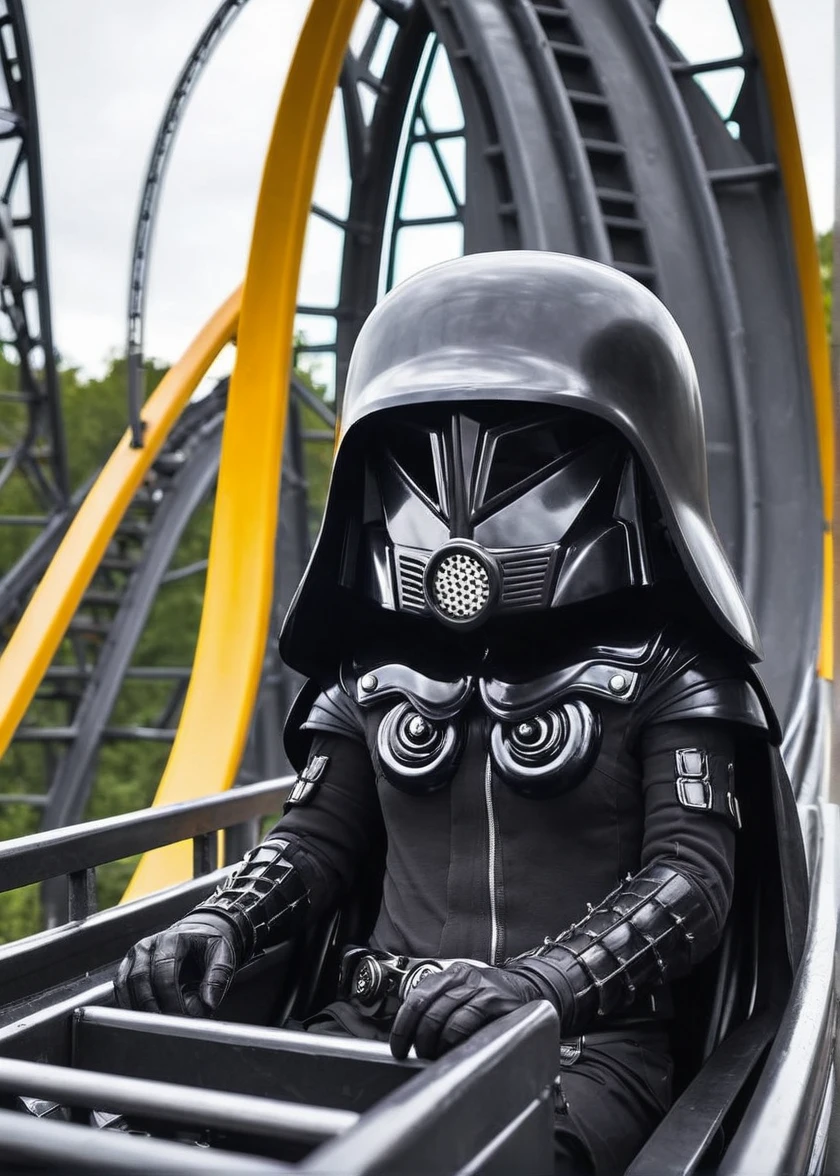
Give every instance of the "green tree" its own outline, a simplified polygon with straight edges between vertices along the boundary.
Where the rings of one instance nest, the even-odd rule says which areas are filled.
[[[102,379],[82,380],[77,370],[68,367],[59,372],[71,491],[76,492],[92,479],[113,450],[126,427],[125,360],[112,359]],[[46,744],[14,742],[0,762],[0,794],[41,794],[47,789],[53,770],[52,753]],[[13,940],[38,928],[40,921],[38,887],[0,895],[0,942]],[[67,685],[43,685],[22,722],[28,726],[65,726],[68,720]],[[19,474],[9,479],[0,496],[0,511],[7,515],[39,514],[43,509],[25,477]],[[0,803],[0,840],[37,832],[40,813],[31,804]],[[37,527],[0,527],[0,575],[13,566],[39,532]],[[24,407],[0,398],[0,434],[12,442],[21,436],[25,422]],[[19,386],[19,368],[0,356],[0,392],[15,393]],[[110,779],[108,811],[120,811],[121,792],[119,779]],[[72,666],[76,660],[68,638],[60,647],[54,663]],[[151,361],[147,366],[147,384],[153,388],[167,369]],[[148,792],[141,784],[123,804],[127,809]],[[133,767],[122,780],[137,779]],[[10,633],[0,633],[0,642],[4,643]]]
[[[125,360],[115,357],[101,380],[82,380],[75,369],[60,373],[72,487],[83,486],[106,461],[126,427]],[[113,740],[101,746],[86,817],[94,819],[145,807],[151,802],[168,756],[169,745],[161,742]],[[148,666],[191,666],[203,600],[204,574],[201,570],[161,585],[134,655],[133,664]],[[15,742],[0,763],[0,794],[43,793],[54,770],[47,744]],[[109,721],[112,727],[155,725],[171,699],[171,684],[125,678]],[[41,921],[38,888],[0,895],[0,942],[10,941],[37,930]],[[181,538],[169,571],[201,565],[208,552],[213,504],[211,499],[196,510]],[[332,447],[324,442],[308,441],[303,445],[313,513],[319,518],[326,491]],[[28,725],[66,726],[71,712],[62,689],[44,685],[23,720]],[[0,840],[37,832],[39,812],[31,805],[0,802]],[[137,862],[133,858],[98,870],[99,904],[104,907],[117,902]],[[10,567],[37,534],[0,527],[0,574]],[[0,504],[4,512],[20,514],[36,508],[22,479],[12,479]],[[0,357],[0,390],[17,387],[18,370]],[[302,426],[306,431],[325,428],[311,408],[302,409]],[[68,640],[62,644],[55,661],[71,667],[77,657]],[[148,364],[146,385],[152,389],[167,370],[160,365]],[[318,395],[324,393],[306,369],[296,372]],[[19,431],[21,417],[7,415],[0,423]],[[105,589],[112,586],[98,575],[91,587]],[[178,708],[168,721],[177,726]]]

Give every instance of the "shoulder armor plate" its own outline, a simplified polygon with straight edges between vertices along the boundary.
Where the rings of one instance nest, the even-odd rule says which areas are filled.
[[[664,641],[660,653],[659,663],[654,670],[640,699],[639,724],[678,722],[687,719],[708,719],[721,720],[765,733],[774,743],[779,736],[778,722],[761,684],[745,661],[736,654],[729,656],[699,650],[691,641]]]
[[[321,691],[317,683],[310,681],[303,686],[291,708],[284,730],[284,746],[290,762],[297,771],[301,771],[307,762],[311,740],[311,733],[317,731],[338,735],[364,742],[364,732],[357,710],[352,701],[339,685],[330,686],[326,691]]]
[[[347,693],[364,709],[394,696],[410,702],[421,716],[434,720],[449,719],[460,713],[477,687],[486,711],[495,718],[515,722],[573,695],[597,696],[625,703],[634,703],[643,689],[648,668],[656,663],[660,638],[657,634],[653,639],[644,642],[592,646],[588,657],[576,660],[557,670],[526,682],[511,683],[499,677],[475,678],[466,676],[443,679],[428,676],[404,664],[390,663],[362,670],[357,666],[342,668],[342,682]]]
[[[496,679],[481,679],[480,691],[486,710],[495,717],[510,721],[517,721],[562,700],[564,696],[574,694],[594,695],[626,703],[633,703],[638,695],[642,676],[640,670],[617,662],[588,661],[578,663],[529,682],[512,684]]]

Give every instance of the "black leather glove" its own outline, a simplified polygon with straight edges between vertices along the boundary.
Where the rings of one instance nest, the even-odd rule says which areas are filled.
[[[118,1005],[145,1012],[206,1017],[213,1014],[224,996],[241,961],[241,940],[235,928],[226,918],[203,909],[192,913],[166,930],[142,940],[130,950],[120,967],[114,984]]]
[[[236,970],[262,950],[298,931],[308,906],[308,890],[293,863],[290,843],[279,837],[272,837],[249,852],[233,872],[206,901],[169,929],[145,939],[131,949],[119,969],[114,984],[119,1005],[141,1011],[202,1017],[213,1014],[227,991]]]
[[[465,963],[455,963],[441,972],[432,973],[420,981],[402,1004],[395,1018],[390,1037],[390,1049],[395,1058],[404,1060],[413,1044],[419,1057],[432,1060],[464,1041],[484,1025],[534,1000],[542,999],[542,994],[536,984],[527,977],[496,967],[480,967]]]

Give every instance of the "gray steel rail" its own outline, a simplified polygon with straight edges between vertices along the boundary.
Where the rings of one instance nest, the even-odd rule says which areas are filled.
[[[196,1148],[161,1140],[143,1139],[113,1131],[95,1131],[81,1124],[36,1120],[12,1111],[0,1110],[0,1158],[8,1164],[23,1164],[30,1168],[69,1172],[129,1173],[152,1172],[196,1175],[197,1163]],[[223,1150],[201,1150],[200,1172],[222,1176],[259,1174],[265,1176],[294,1170],[286,1164]]]
[[[556,47],[552,44],[548,29],[540,22],[546,20],[546,9],[541,13],[527,0],[516,0],[510,10],[517,25],[553,128],[561,170],[568,186],[569,197],[578,233],[580,255],[606,264],[613,260],[613,253],[597,190],[576,116],[572,93],[579,106],[583,102],[588,107],[601,107],[602,100],[599,94],[586,94],[568,89],[557,66]]]
[[[18,360],[17,375],[20,391],[0,395],[23,410],[19,421],[7,416],[0,453],[0,492],[25,482],[32,505],[26,514],[13,517],[9,511],[0,511],[0,527],[21,525],[42,528],[30,547],[0,579],[0,624],[8,620],[37,581],[41,570],[67,524],[71,510],[66,442],[52,330],[39,131],[32,62],[22,0],[3,0],[0,14],[0,69],[11,106],[0,111],[0,138],[6,144],[0,190],[0,313],[5,321],[0,346],[14,348]]]
[[[2,204],[8,213],[1,235],[9,252],[4,274],[4,309],[10,320],[28,402],[29,416],[27,433],[20,452],[36,482],[41,480],[38,473],[39,460],[34,451],[39,441],[47,441],[53,481],[51,486],[43,485],[52,500],[49,505],[58,510],[65,508],[69,491],[66,445],[52,332],[39,130],[31,53],[22,0],[5,0],[6,13],[0,15],[0,27],[3,33],[0,61],[13,110],[4,112],[12,128],[1,137],[21,139],[2,193]],[[25,279],[16,268],[14,234],[27,229],[31,235],[33,276]],[[28,214],[12,216],[10,204],[24,174],[28,201]],[[34,289],[37,298],[38,326],[33,325],[25,304],[25,292]],[[40,379],[34,374],[31,359],[35,352],[41,369]],[[43,431],[39,417],[44,413],[48,427]],[[8,290],[10,279],[18,284],[17,290]],[[4,476],[0,469],[0,485]]]
[[[33,1024],[30,1018],[34,1012],[45,1009],[47,1014],[69,997],[80,1004],[83,993],[107,983],[106,995],[112,993],[111,981],[115,967],[128,950],[142,938],[173,923],[209,895],[225,876],[220,870],[129,904],[103,911],[0,947],[0,1027],[0,1042],[3,1053],[16,1052],[12,1039],[32,1041],[31,1028],[37,1040],[43,1025]],[[45,1056],[37,1050],[33,1057]]]
[[[158,128],[148,166],[135,225],[130,274],[127,341],[128,397],[128,414],[133,446],[142,448],[144,427],[141,417],[143,399],[143,358],[144,326],[149,264],[157,211],[164,177],[177,131],[193,90],[219,42],[246,4],[248,0],[223,0],[210,19],[190,54],[178,78]]]
[[[34,541],[0,580],[0,626],[4,625],[23,609],[26,599],[39,581],[61,541],[78,506],[83,499],[91,483],[87,481],[71,496],[67,509],[56,513],[45,523]]]
[[[745,77],[726,126],[737,124],[738,138],[722,133],[723,120],[694,79],[728,66],[727,62],[692,63],[690,75],[679,69],[685,64],[660,31],[656,35],[665,63],[670,69],[710,181],[730,257],[740,305],[750,374],[749,412],[754,440],[754,482],[751,488],[756,523],[757,563],[753,592],[748,598],[764,640],[766,657],[761,671],[786,728],[794,726],[805,713],[804,730],[815,732],[820,704],[814,680],[822,616],[821,585],[823,540],[820,467],[809,363],[789,211],[780,174],[769,95],[752,38],[750,23],[743,0],[728,0],[732,18],[743,46],[739,62]],[[803,759],[810,760],[816,734],[806,737]]]
[[[806,809],[803,818],[811,875],[811,896],[808,932],[803,956],[792,994],[754,1094],[718,1171],[720,1176],[748,1176],[760,1172],[769,1175],[818,1171],[820,1166],[811,1166],[813,1149],[821,1122],[821,1109],[831,1090],[837,1014],[835,987],[837,940],[837,866],[839,849],[837,809],[826,804]]]
[[[4,892],[64,874],[69,875],[92,869],[101,864],[232,826],[254,815],[274,811],[283,803],[294,781],[292,776],[246,786],[197,800],[143,810],[5,841],[0,846],[0,877]]]
[[[318,1144],[340,1134],[356,1124],[359,1116],[352,1112],[254,1096],[249,1096],[145,1079],[128,1078],[114,1074],[5,1058],[0,1058],[0,1092],[52,1099],[63,1105],[141,1116],[190,1127],[197,1126],[247,1133],[252,1136]]]
[[[596,62],[621,59],[627,71],[601,69],[614,120],[626,147],[639,194],[639,215],[646,225],[653,255],[659,257],[659,293],[686,333],[699,366],[705,407],[712,397],[732,407],[729,428],[737,453],[731,468],[737,477],[737,545],[730,552],[748,599],[755,598],[756,532],[752,491],[756,481],[755,441],[750,425],[750,391],[741,312],[723,230],[706,175],[706,170],[673,80],[652,33],[649,11],[633,0],[611,5],[598,0],[593,4],[571,3],[570,8]],[[674,232],[678,232],[687,251],[677,268]],[[642,162],[656,141],[655,168]],[[658,192],[654,187],[653,169],[660,183]],[[640,135],[643,120],[649,129]]]
[[[0,948],[0,1026],[38,1009],[66,996],[71,988],[89,987],[113,974],[112,966],[139,939],[177,919],[210,893],[224,875],[215,869],[217,829],[236,827],[280,810],[293,782],[290,777],[234,789],[219,795],[105,819],[6,842],[0,849],[0,877],[3,889],[12,889],[57,877],[66,877],[70,884],[69,922]],[[98,865],[192,838],[195,876],[192,881],[120,907],[95,914],[95,870]],[[24,1033],[32,1027],[27,1020]]]

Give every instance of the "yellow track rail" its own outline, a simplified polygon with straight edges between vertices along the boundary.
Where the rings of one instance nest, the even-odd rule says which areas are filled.
[[[833,620],[833,553],[832,530],[835,457],[834,444],[833,401],[830,362],[815,236],[795,116],[782,50],[769,0],[745,0],[756,50],[765,80],[775,131],[779,160],[792,229],[812,382],[820,456],[825,530],[824,542],[822,629],[817,671],[824,678],[833,678],[834,625]]]
[[[235,338],[242,292],[237,289],[213,315],[178,362],[170,369],[144,407],[145,443],[142,449],[131,449],[128,431],[122,438],[77,513],[0,659],[0,757],[5,752],[51,661],[121,519],[187,402],[222,347]]]
[[[312,0],[282,95],[265,164],[244,287],[236,357],[228,398],[203,610],[191,681],[173,748],[154,804],[173,803],[225,789],[233,783],[245,745],[262,670],[273,592],[273,561],[293,330],[299,271],[321,142],[351,29],[361,0]],[[124,897],[126,901],[188,878],[192,867],[189,842],[145,854]]]

